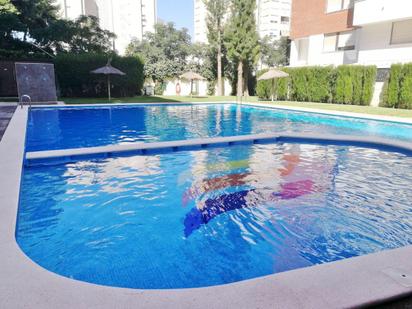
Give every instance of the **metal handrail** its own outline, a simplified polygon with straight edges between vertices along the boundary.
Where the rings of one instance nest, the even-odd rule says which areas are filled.
[[[20,107],[23,108],[23,98],[27,98],[29,103],[29,108],[31,108],[32,104],[32,100],[30,96],[26,94],[25,94],[21,96],[20,99]]]

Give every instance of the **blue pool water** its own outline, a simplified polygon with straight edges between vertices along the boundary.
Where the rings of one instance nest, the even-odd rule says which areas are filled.
[[[120,287],[157,289],[199,287],[229,283],[412,244],[412,175],[410,171],[412,158],[402,154],[356,147],[295,144],[256,144],[138,156],[93,160],[50,166],[33,166],[24,168],[16,238],[23,251],[39,265],[64,276],[93,283]],[[193,124],[193,131],[185,128],[180,135],[246,133],[246,123],[232,129],[223,120],[217,131],[217,124],[206,114],[192,116],[210,120],[207,125]],[[179,133],[177,111],[173,117],[165,112],[160,116],[174,121],[171,126],[161,126],[162,121],[145,114],[144,136],[148,138],[162,132],[159,138],[167,138],[169,129]],[[277,112],[259,111],[261,118],[252,116],[247,110],[241,113],[241,119],[271,119]],[[290,124],[290,128],[310,129],[313,123],[294,123],[289,115],[280,122]],[[122,136],[125,142],[127,134],[110,135],[106,133],[97,133],[101,139],[111,143]],[[58,114],[62,121],[66,119],[65,113],[81,113],[77,111],[49,111]],[[261,124],[274,129],[278,124],[276,118]],[[49,141],[46,145],[56,147],[63,145],[61,140]],[[336,127],[325,124],[324,128],[337,131],[350,129]],[[215,108],[196,107],[196,111],[215,111]],[[385,131],[377,125],[368,134]],[[138,113],[137,109],[130,116],[129,126]],[[76,140],[73,133],[67,136],[70,144]],[[367,126],[368,122],[354,122],[361,127]],[[101,113],[97,110],[89,110],[84,113]],[[247,130],[256,130],[254,123]],[[229,107],[228,112],[233,113],[236,109]],[[129,130],[139,131],[137,125]],[[222,118],[226,109],[221,106]],[[124,108],[115,111],[124,114]],[[89,130],[86,122],[82,128]],[[90,138],[85,143],[94,143]],[[172,113],[171,109],[160,109]]]
[[[123,143],[179,140],[192,138],[241,135],[272,132],[276,133],[285,132],[318,132],[335,134],[366,135],[412,141],[412,125],[322,115],[318,114],[287,111],[229,104],[220,105],[189,105],[137,106],[62,108],[33,108],[30,115],[27,138],[27,151],[33,151],[87,147]]]

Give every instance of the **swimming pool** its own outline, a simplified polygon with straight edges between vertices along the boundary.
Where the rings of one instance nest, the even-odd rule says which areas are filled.
[[[81,161],[50,166],[31,166],[25,168],[22,182],[16,236],[19,245],[32,260],[49,270],[70,278],[105,285],[134,288],[157,289],[199,287],[229,283],[412,244],[411,172],[412,158],[404,154],[357,147],[284,143],[273,144],[239,145],[209,149]]]
[[[100,107],[32,108],[29,117],[26,151],[35,151],[87,147],[138,142],[146,142],[179,140],[208,137],[242,135],[260,133],[300,132],[305,133],[311,132],[322,133],[371,136],[408,141],[412,141],[412,125],[406,124],[334,116],[274,109],[231,104],[209,104],[205,105],[146,105],[142,106],[130,105]]]

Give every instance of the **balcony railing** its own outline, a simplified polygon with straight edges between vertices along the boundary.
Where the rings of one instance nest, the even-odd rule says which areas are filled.
[[[393,21],[405,19],[412,18],[412,1],[408,0],[356,0],[354,6],[354,13],[353,26],[359,26],[376,23]]]

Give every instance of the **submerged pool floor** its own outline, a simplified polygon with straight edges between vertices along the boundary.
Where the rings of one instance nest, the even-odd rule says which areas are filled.
[[[158,289],[200,287],[229,283],[412,244],[412,190],[410,190],[412,158],[403,154],[356,147],[295,144],[255,144],[199,150],[84,161],[57,165],[25,167],[23,178],[16,236],[19,245],[28,256],[46,269],[71,278],[104,285],[133,288]]]

